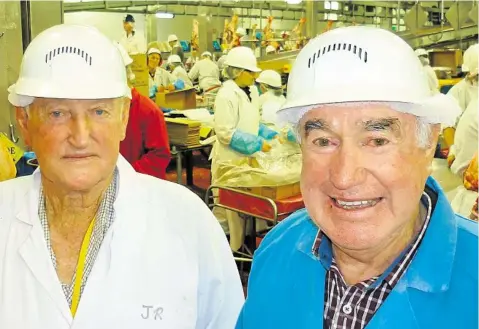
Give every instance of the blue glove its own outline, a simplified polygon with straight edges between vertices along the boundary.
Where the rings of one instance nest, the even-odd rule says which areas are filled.
[[[270,140],[274,138],[274,137],[279,134],[275,131],[269,128],[265,125],[260,123],[258,135],[263,138],[267,140]]]
[[[289,131],[288,129],[287,136],[287,140],[293,143],[297,143],[297,141],[296,134],[290,129]]]
[[[245,155],[251,155],[261,150],[262,148],[263,140],[261,137],[257,136],[237,130],[236,130],[232,137],[230,144],[230,147],[235,151]]]
[[[175,90],[183,90],[185,88],[185,84],[183,80],[179,79],[177,79],[174,83]]]
[[[157,91],[158,93],[158,89],[156,85],[154,85],[150,87],[149,92],[149,97],[151,98],[155,98],[156,96]]]

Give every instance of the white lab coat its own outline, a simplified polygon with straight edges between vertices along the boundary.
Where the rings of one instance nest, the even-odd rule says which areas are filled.
[[[220,74],[218,66],[212,60],[208,59],[203,59],[195,63],[188,74],[192,81],[198,79],[199,83],[199,87],[204,91],[208,90],[213,87],[222,85],[219,79]]]
[[[135,31],[134,32],[134,33],[128,36],[127,37],[126,32],[121,39],[120,43],[123,47],[128,53],[130,55],[141,54],[145,54],[147,50],[147,46],[145,37],[139,33]]]
[[[471,101],[459,121],[455,134],[453,147],[451,149],[451,153],[455,154],[455,159],[451,167],[451,171],[458,176],[462,177],[470,162],[478,150],[478,100],[477,97]]]
[[[220,177],[220,162],[235,162],[249,157],[235,151],[229,146],[233,135],[237,129],[246,133],[258,135],[260,119],[258,102],[259,96],[256,86],[250,86],[251,98],[251,102],[245,92],[239,88],[237,84],[231,80],[227,80],[223,85],[218,92],[215,101],[214,127],[217,141],[215,142],[211,153],[212,157],[211,173],[212,177],[212,184],[215,185]],[[215,207],[213,212],[225,231],[230,234],[230,245],[233,250],[238,250],[243,241],[243,234],[244,228],[241,220],[237,213],[227,210]]]
[[[182,66],[178,66],[173,70],[172,74],[175,79],[175,80],[180,79],[185,83],[185,87],[191,88],[192,86],[193,88],[193,84],[186,71]]]
[[[150,74],[149,77],[149,87],[150,89],[153,85],[166,87],[169,85],[174,83],[176,79],[175,78],[171,73],[164,69],[158,66],[153,79]]]
[[[119,189],[115,207],[116,218],[106,235],[83,293],[75,319],[71,315],[70,310],[51,260],[38,215],[40,173],[0,183],[0,329],[160,329],[220,329],[233,328],[243,303],[243,292],[238,273],[225,237],[215,218],[199,198],[182,186],[137,173],[120,155],[117,165],[119,172]]]
[[[451,88],[447,94],[447,95],[452,97],[456,99],[462,111],[461,115],[458,118],[456,122],[456,127],[461,116],[464,112],[468,106],[472,99],[476,98],[478,91],[477,86],[473,86],[464,79],[463,79]]]
[[[225,67],[225,63],[227,56],[225,55],[223,55],[218,59],[217,64],[220,71],[224,69]]]
[[[277,120],[271,121],[276,116],[276,112],[280,109],[282,104],[287,100],[283,95],[276,96],[274,91],[268,90],[267,92],[259,96],[259,106],[261,110],[262,120],[267,123],[277,123]],[[267,104],[274,104],[274,106],[270,106]],[[265,111],[266,107],[267,109],[266,114]]]
[[[430,90],[432,95],[439,93],[439,82],[437,78],[437,76],[433,68],[429,65],[424,65],[423,68],[425,75],[426,75],[429,87]]]

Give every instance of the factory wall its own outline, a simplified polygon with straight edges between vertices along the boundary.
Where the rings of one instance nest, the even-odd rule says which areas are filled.
[[[112,40],[119,40],[123,34],[122,20],[125,14],[121,13],[93,12],[73,12],[71,13],[65,13],[64,18],[65,23],[74,24],[86,24],[94,26],[97,28]],[[156,23],[156,33],[157,41],[166,41],[169,34],[176,34],[180,40],[190,40],[192,32],[193,20],[198,18],[198,16],[187,16],[179,15],[172,19],[155,19],[153,16],[148,18]],[[207,22],[207,31],[212,34],[214,40],[223,30],[225,17],[206,17],[199,16],[203,21]],[[285,30],[291,31],[296,26],[298,22],[294,20],[274,20],[272,25],[274,30],[278,32]],[[239,18],[239,25],[245,28],[249,28],[258,23],[258,31],[266,25],[266,19],[250,18]],[[147,36],[147,23],[148,19],[147,15],[141,14],[133,14],[136,21],[136,28],[137,32]],[[327,22],[318,22],[318,32],[325,28]],[[149,43],[156,40],[148,40]]]
[[[66,24],[75,24],[90,25],[95,27],[112,40],[119,41],[124,34],[123,25],[124,13],[115,13],[93,12],[74,12],[72,13],[64,13],[64,20]],[[135,24],[137,32],[146,36],[146,15],[142,14],[131,14],[135,17],[136,24]]]

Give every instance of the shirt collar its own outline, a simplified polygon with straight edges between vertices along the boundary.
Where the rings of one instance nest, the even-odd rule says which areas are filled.
[[[447,290],[449,286],[455,254],[457,241],[457,223],[456,216],[439,185],[433,178],[429,177],[426,184],[425,190],[433,193],[426,193],[432,198],[431,213],[429,223],[425,230],[424,236],[415,256],[404,275],[407,286],[426,292],[434,292]],[[329,239],[320,239],[318,243],[318,237],[324,237],[317,228],[317,232],[303,237],[308,240],[302,240],[298,242],[296,248],[301,252],[316,261],[320,261],[326,269],[330,267],[332,262],[332,254],[331,243]]]

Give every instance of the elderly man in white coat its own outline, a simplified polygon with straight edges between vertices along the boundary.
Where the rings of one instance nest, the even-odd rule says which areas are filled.
[[[36,153],[40,167],[33,175],[0,183],[0,329],[76,329],[111,328],[120,329],[175,328],[220,329],[233,327],[244,299],[239,276],[222,230],[211,213],[199,198],[181,186],[137,173],[119,153],[119,143],[125,136],[131,96],[121,55],[111,41],[92,27],[58,25],[38,34],[25,52],[18,81],[10,90],[9,100],[17,109],[17,119],[25,141]]]

